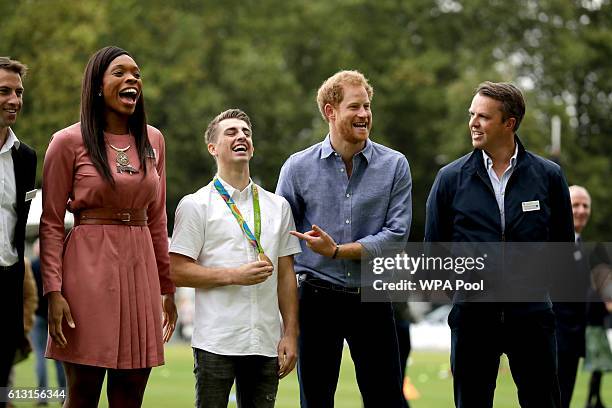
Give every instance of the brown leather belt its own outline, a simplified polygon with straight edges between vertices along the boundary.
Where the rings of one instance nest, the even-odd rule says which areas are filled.
[[[130,208],[126,209],[108,208],[96,208],[92,209],[85,209],[75,214],[75,226],[82,225],[114,225],[137,226],[147,226],[147,210]]]

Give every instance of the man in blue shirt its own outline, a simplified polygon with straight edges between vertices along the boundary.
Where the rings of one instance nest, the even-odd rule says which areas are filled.
[[[526,150],[516,134],[525,112],[523,94],[513,84],[484,82],[477,89],[469,110],[469,126],[474,151],[442,168],[434,181],[427,203],[425,242],[574,242],[571,206],[567,184],[559,166]],[[492,406],[501,353],[507,354],[521,407],[555,408],[560,406],[556,356],[555,321],[547,289],[534,284],[539,278],[521,275],[521,268],[511,269],[510,279],[530,301],[507,303],[472,303],[456,298],[448,320],[451,331],[451,368],[453,373],[455,405],[459,408],[488,408]]]
[[[276,193],[286,198],[291,207],[298,232],[292,233],[302,240],[302,253],[295,257],[295,270],[300,276],[300,329],[298,371],[302,407],[319,408],[333,407],[344,341],[348,343],[355,366],[358,383],[365,407],[403,407],[397,338],[390,303],[362,303],[360,293],[361,280],[360,263],[362,256],[380,256],[386,245],[406,243],[411,223],[411,179],[409,166],[405,155],[369,140],[372,123],[371,101],[374,91],[364,76],[356,71],[340,71],[325,81],[318,91],[317,100],[320,112],[329,125],[329,133],[323,141],[291,156],[281,170]]]

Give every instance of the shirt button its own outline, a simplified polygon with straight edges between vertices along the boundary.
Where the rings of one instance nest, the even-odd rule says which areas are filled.
[[[337,158],[339,155],[338,153],[334,153],[334,154]]]
[[[349,276],[351,276],[350,272],[346,274],[348,275],[347,276],[351,277]]]
[[[346,224],[350,224],[350,220],[348,218],[345,222]]]
[[[348,199],[350,197],[350,193],[347,193],[346,196]]]
[[[340,172],[344,172],[344,168],[342,168],[341,167]]]

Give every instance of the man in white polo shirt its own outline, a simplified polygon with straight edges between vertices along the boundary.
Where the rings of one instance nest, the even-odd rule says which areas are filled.
[[[226,407],[230,390],[235,379],[239,407],[274,407],[279,378],[286,376],[296,364],[298,324],[297,319],[297,290],[292,256],[301,251],[298,239],[288,233],[295,228],[290,208],[286,200],[255,185],[250,178],[249,163],[254,151],[249,117],[239,109],[230,109],[216,116],[208,126],[205,136],[209,153],[216,158],[218,173],[210,183],[196,192],[183,198],[177,207],[172,241],[170,247],[171,275],[176,285],[196,288],[194,328],[192,343],[194,351],[197,407]]]

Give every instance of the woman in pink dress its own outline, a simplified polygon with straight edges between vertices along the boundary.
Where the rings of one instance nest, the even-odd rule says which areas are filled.
[[[49,302],[49,339],[46,356],[64,362],[68,383],[67,407],[97,406],[104,377],[108,372],[107,393],[110,406],[140,407],[151,367],[163,365],[163,343],[169,340],[174,330],[177,314],[174,299],[175,288],[170,279],[165,204],[165,150],[163,136],[158,130],[146,124],[140,69],[127,52],[117,47],[106,47],[95,53],[88,62],[83,79],[81,102],[81,121],[54,134],[45,155],[43,175],[43,211],[40,228],[42,269],[45,293]],[[75,227],[65,237],[64,218],[66,209],[75,215]]]

